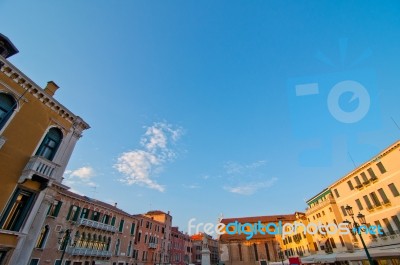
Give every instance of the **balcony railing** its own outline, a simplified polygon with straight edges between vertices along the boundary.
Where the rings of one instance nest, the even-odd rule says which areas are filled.
[[[319,210],[330,204],[332,204],[336,203],[334,198],[330,196],[329,195],[326,199],[320,202],[315,204],[314,206],[306,208],[306,214],[309,214]]]
[[[42,182],[47,182],[52,179],[53,179],[57,170],[60,166],[60,165],[46,159],[46,158],[39,156],[34,156],[29,159],[29,160],[23,171],[19,182],[21,183],[28,179],[32,179],[33,176],[37,176],[42,179]]]
[[[91,220],[84,218],[79,218],[77,221],[77,223],[78,227],[80,225],[93,228],[111,232],[116,232],[117,228],[114,226],[106,224],[96,221]]]
[[[100,250],[84,248],[71,247],[67,247],[66,252],[71,255],[78,256],[86,256],[105,257],[111,257],[112,255],[111,251],[104,250]]]
[[[157,248],[157,244],[155,243],[148,243],[148,247],[151,248],[155,248],[153,249]]]

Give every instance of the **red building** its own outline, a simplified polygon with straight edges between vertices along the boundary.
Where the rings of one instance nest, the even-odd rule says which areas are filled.
[[[178,227],[172,227],[171,232],[171,250],[170,254],[171,258],[171,264],[180,265],[186,265],[191,263],[191,258],[192,246],[190,236],[187,234],[182,233],[184,232],[179,231]]]

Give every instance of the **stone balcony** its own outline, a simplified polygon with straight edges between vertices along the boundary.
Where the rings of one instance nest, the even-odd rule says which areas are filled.
[[[54,179],[54,177],[57,171],[60,167],[60,165],[46,159],[46,158],[39,156],[32,156],[29,160],[24,169],[19,180],[19,183],[23,183],[25,181],[29,179],[33,179],[38,181],[47,185],[50,180]]]
[[[117,230],[115,226],[110,225],[106,224],[96,221],[91,220],[84,218],[79,218],[76,223],[79,227],[79,225],[97,229],[106,231],[114,233]]]
[[[86,248],[71,247],[67,247],[66,252],[67,253],[74,256],[83,256],[102,257],[111,257],[112,255],[111,251],[103,250],[90,249]]]

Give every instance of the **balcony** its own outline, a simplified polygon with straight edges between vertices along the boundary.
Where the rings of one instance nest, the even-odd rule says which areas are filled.
[[[110,232],[114,233],[117,230],[115,226],[110,225],[106,224],[96,221],[91,220],[84,218],[80,218],[77,220],[77,224],[78,226],[80,225],[93,228]]]
[[[355,186],[356,189],[361,190],[363,187],[363,185],[361,184],[359,184]]]
[[[52,179],[54,178],[56,172],[60,166],[60,165],[46,159],[46,158],[38,156],[34,156],[29,159],[29,160],[23,171],[19,180],[19,183],[23,183],[25,181],[29,179],[33,179],[46,184]]]
[[[148,243],[148,248],[152,248],[155,249],[157,248],[157,244],[155,243]]]
[[[378,178],[375,176],[374,176],[370,178],[370,181],[374,183],[378,181]]]
[[[312,214],[313,213],[331,204],[335,204],[336,203],[334,198],[331,196],[327,196],[326,199],[318,203],[317,203],[313,206],[306,209],[306,215]]]
[[[67,247],[66,252],[67,253],[74,256],[83,256],[102,257],[111,257],[112,255],[111,251],[104,250],[100,250],[84,248],[71,247]]]

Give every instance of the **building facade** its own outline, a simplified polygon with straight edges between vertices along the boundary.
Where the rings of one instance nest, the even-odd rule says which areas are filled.
[[[394,249],[398,251],[400,257],[400,195],[399,191],[400,187],[400,140],[387,148],[377,155],[334,183],[329,187],[336,202],[342,220],[353,221],[346,210],[346,206],[350,206],[354,213],[355,222],[361,223],[356,216],[360,213],[365,216],[367,226],[383,227],[382,234],[378,235],[370,233],[369,234],[363,233],[365,242],[368,248],[380,250],[389,249]],[[363,248],[358,236],[351,236],[350,244],[355,250]]]
[[[137,264],[140,265],[167,264],[168,262],[166,253],[166,245],[165,240],[168,236],[166,233],[165,224],[156,220],[155,219],[144,214],[134,215],[138,222],[138,228],[136,233],[135,248],[135,255],[137,260]]]
[[[191,263],[192,242],[190,236],[180,231],[178,227],[172,227],[171,232],[171,264],[182,265],[186,265]]]
[[[202,258],[202,254],[203,240],[204,235],[203,233],[199,233],[191,236],[192,246],[192,263],[197,265],[201,265]],[[213,238],[210,235],[206,234],[207,242],[207,246],[210,252],[210,264],[213,265],[219,264],[220,260],[220,258],[219,241]]]
[[[332,223],[336,225],[343,222],[343,218],[330,189],[326,188],[312,198],[307,201],[308,207],[306,212],[308,223],[327,225]],[[319,231],[312,235],[313,244],[317,254],[354,251],[351,242],[351,235],[341,235],[338,233],[331,233],[334,232],[332,227],[325,229],[321,229],[324,231]]]
[[[61,256],[63,256],[62,265],[91,265],[104,264],[117,265],[136,264],[134,249],[134,245],[137,225],[137,219],[116,207],[100,201],[76,194],[67,190],[65,186],[60,185],[57,189],[57,194],[52,204],[47,213],[47,216],[40,233],[35,243],[35,247],[30,260],[30,265],[45,264],[61,265]]]
[[[51,80],[44,89],[36,84],[16,67],[9,62],[7,58],[19,52],[8,38],[0,34],[0,175],[2,182],[0,190],[0,264],[28,264],[29,258],[34,247],[36,239],[39,235],[48,210],[56,195],[55,187],[62,181],[62,177],[76,143],[81,136],[83,131],[89,128],[89,125],[57,101],[53,96],[59,87]]]

